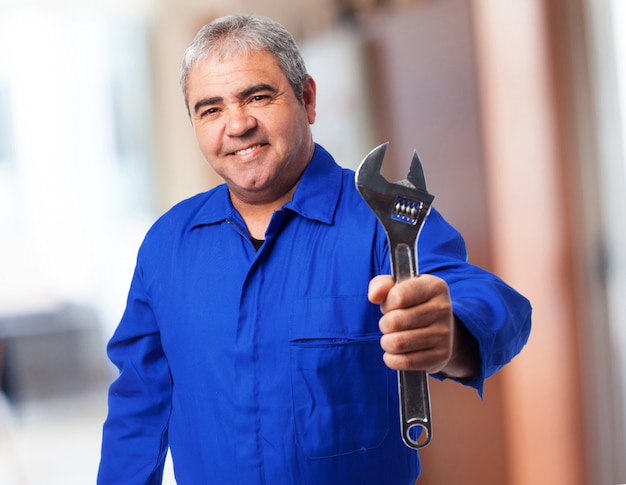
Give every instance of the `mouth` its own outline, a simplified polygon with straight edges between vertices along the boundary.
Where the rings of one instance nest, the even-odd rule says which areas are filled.
[[[232,153],[233,155],[238,156],[244,156],[249,154],[262,147],[264,145],[260,144],[256,144],[246,148],[238,150]]]

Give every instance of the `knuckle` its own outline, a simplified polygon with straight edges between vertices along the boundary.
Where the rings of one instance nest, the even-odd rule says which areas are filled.
[[[404,349],[404,345],[402,340],[396,333],[393,333],[382,336],[381,342],[383,349],[389,353],[396,354],[400,354]]]
[[[399,330],[399,316],[397,312],[391,312],[384,314],[379,323],[380,328],[383,333],[387,334],[395,332]]]

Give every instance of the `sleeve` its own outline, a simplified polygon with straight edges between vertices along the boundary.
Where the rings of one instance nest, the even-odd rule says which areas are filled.
[[[418,242],[418,258],[420,272],[433,274],[444,279],[448,284],[452,301],[454,314],[474,337],[478,344],[481,360],[481,372],[473,378],[460,381],[477,389],[481,397],[485,380],[494,374],[518,354],[527,342],[531,327],[531,306],[529,301],[494,274],[467,262],[467,253],[465,243],[461,235],[433,209],[428,218]]]
[[[108,401],[109,410],[103,429],[102,449],[97,483],[101,485],[124,484],[161,484],[164,463],[168,447],[168,425],[171,407],[172,384],[167,361],[162,348],[159,330],[144,283],[141,266],[138,261],[132,281],[125,311],[121,320],[107,347],[108,356],[119,370],[119,375],[110,387]]]

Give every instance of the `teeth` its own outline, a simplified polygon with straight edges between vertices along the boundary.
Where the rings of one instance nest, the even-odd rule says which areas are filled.
[[[236,155],[243,155],[251,153],[251,152],[261,146],[259,145],[255,145],[245,149],[236,151],[235,154]]]

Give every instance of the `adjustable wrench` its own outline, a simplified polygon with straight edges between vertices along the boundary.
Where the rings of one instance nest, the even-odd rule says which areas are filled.
[[[370,152],[362,162],[356,172],[355,180],[358,191],[371,208],[386,231],[390,252],[392,272],[396,283],[418,276],[416,248],[417,239],[422,226],[429,212],[434,196],[428,193],[422,166],[417,153],[414,152],[407,178],[395,183],[388,182],[381,174],[381,167],[388,143],[384,143]],[[432,438],[430,399],[427,373],[423,371],[398,371],[398,378],[402,437],[407,446],[417,449],[426,446]],[[420,428],[424,433],[416,433]]]

